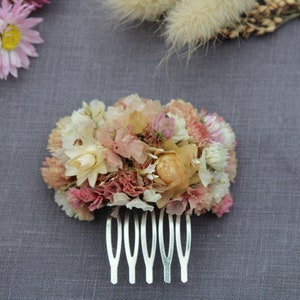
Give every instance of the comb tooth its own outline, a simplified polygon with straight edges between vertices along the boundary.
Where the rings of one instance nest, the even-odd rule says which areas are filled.
[[[181,281],[185,283],[186,282],[188,281],[188,271],[187,273],[191,246],[191,225],[190,216],[186,214],[186,241],[185,254],[184,256],[182,251],[181,234],[181,216],[177,215],[176,220],[175,228],[176,236],[176,246],[179,259],[181,267]]]
[[[169,244],[168,255],[166,255],[165,247],[164,243],[163,224],[164,217],[165,213],[165,209],[161,209],[159,220],[159,227],[158,225],[159,231],[159,244],[161,256],[162,261],[164,269],[164,280],[167,284],[171,282],[171,265],[173,256],[174,248],[174,226],[173,219],[172,215],[168,215],[169,225]]]
[[[128,264],[129,268],[129,282],[132,284],[136,283],[135,282],[135,269],[137,258],[139,246],[139,226],[138,217],[135,211],[134,214],[134,226],[135,230],[134,245],[134,250],[132,255],[131,252],[130,246],[129,231],[129,224],[130,214],[128,210],[127,210],[125,215],[124,226],[124,239],[125,251]]]
[[[147,211],[143,213],[143,214],[141,222],[141,241],[142,251],[146,269],[146,282],[149,284],[153,283],[153,266],[156,252],[157,238],[157,229],[155,212],[153,210],[151,214],[152,226],[152,244],[150,257],[149,255],[147,247],[147,237],[146,230],[147,218],[148,212]]]
[[[113,253],[112,240],[112,217],[108,215],[106,226],[106,240],[107,250],[111,271],[111,283],[115,285],[118,281],[118,266],[120,257],[122,240],[122,224],[119,214],[117,217],[117,244],[116,253],[115,257]]]

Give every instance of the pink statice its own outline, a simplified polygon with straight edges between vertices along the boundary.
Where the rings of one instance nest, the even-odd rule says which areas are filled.
[[[213,206],[212,205],[211,211],[216,214],[220,219],[224,213],[228,213],[230,209],[233,204],[233,199],[229,191],[222,199],[221,202]]]
[[[167,112],[171,112],[171,113],[180,117],[184,118],[188,128],[190,125],[195,122],[199,122],[199,115],[198,110],[194,108],[192,104],[179,99],[176,100],[171,100],[171,102],[166,106]]]
[[[161,113],[161,114],[154,116],[152,120],[152,124],[151,125],[153,130],[154,130],[159,134],[163,136],[164,138],[169,139],[174,135],[175,129],[175,119],[171,117],[172,118],[168,117],[166,113]]]
[[[3,0],[0,9],[0,79],[6,80],[8,75],[11,74],[16,78],[18,75],[17,69],[22,67],[28,69],[30,62],[28,57],[37,57],[38,55],[33,44],[43,43],[43,41],[38,32],[31,28],[43,21],[41,18],[28,18],[34,5],[22,4],[22,1],[17,1],[14,5],[10,4],[8,0]]]

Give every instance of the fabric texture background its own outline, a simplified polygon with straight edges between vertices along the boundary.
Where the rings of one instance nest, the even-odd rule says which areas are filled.
[[[159,70],[155,68],[166,49],[163,41],[153,24],[144,24],[134,28],[120,28],[113,30],[113,22],[108,21],[107,15],[94,0],[54,1],[36,14],[45,20],[38,28],[46,43],[38,46],[39,58],[31,60],[30,70],[21,70],[18,78],[0,82],[0,212],[0,299],[246,299],[300,299],[300,117],[300,25],[299,20],[292,21],[273,34],[258,38],[227,42],[198,51],[187,64],[174,56]],[[123,247],[119,270],[119,284],[110,284],[110,269],[106,253],[105,230],[107,211],[100,212],[95,222],[81,222],[67,217],[54,202],[52,193],[43,182],[39,169],[45,156],[48,135],[58,119],[80,107],[82,102],[98,98],[111,106],[118,98],[135,92],[144,98],[159,99],[165,104],[173,98],[183,98],[200,109],[204,106],[210,112],[217,112],[231,124],[236,132],[238,144],[237,153],[239,161],[238,175],[232,191],[235,202],[231,212],[220,219],[212,215],[192,217],[192,242],[188,284],[180,283],[180,265],[175,251],[172,267],[172,284],[163,283],[163,270],[158,251],[156,258],[153,285],[145,283],[145,269],[140,250],[137,266],[136,285],[128,284],[128,269]]]

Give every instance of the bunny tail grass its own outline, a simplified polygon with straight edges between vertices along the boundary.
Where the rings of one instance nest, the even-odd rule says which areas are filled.
[[[183,48],[187,47],[187,55],[188,57],[200,46],[206,43],[220,32],[222,28],[237,23],[241,14],[250,10],[256,2],[253,0],[232,0],[228,1],[222,0],[182,0],[177,2],[173,9],[169,11],[165,21],[165,30],[164,35],[169,46],[170,44],[170,51],[168,51],[167,56],[171,55],[175,52],[179,51]]]
[[[104,4],[112,13],[113,19],[118,19],[122,22],[131,22],[136,20],[141,21],[154,21],[158,19],[163,13],[171,8],[178,0],[154,0],[156,1],[150,0],[104,0]]]

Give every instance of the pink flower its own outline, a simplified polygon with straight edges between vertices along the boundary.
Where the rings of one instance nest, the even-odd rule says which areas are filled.
[[[118,174],[117,178],[115,180],[122,185],[122,192],[125,193],[130,196],[135,197],[136,197],[145,192],[146,188],[142,186],[143,182],[139,182],[139,178],[138,177],[137,172],[132,170],[128,171],[121,170]]]
[[[148,145],[140,140],[138,140],[136,136],[132,134],[125,128],[120,128],[122,129],[117,130],[116,135],[114,141],[107,130],[103,129],[98,129],[96,136],[97,141],[114,153],[107,152],[106,154],[108,161],[108,163],[111,162],[113,166],[122,166],[122,162],[115,156],[112,154],[115,153],[125,158],[131,158],[131,157],[141,164],[145,162],[147,158],[146,150],[148,149]]]
[[[220,218],[224,213],[228,213],[230,208],[233,204],[233,200],[231,195],[232,194],[228,193],[222,198],[221,202],[213,206],[212,207],[211,209],[213,213],[214,213]]]
[[[169,118],[166,113],[161,113],[161,114],[154,116],[154,118],[152,120],[152,129],[153,129],[167,139],[169,139],[174,135],[175,129],[175,119],[173,118]]]
[[[124,193],[132,197],[136,197],[145,192],[146,188],[142,186],[138,179],[138,174],[134,171],[126,171],[122,170],[117,173],[115,177],[110,178],[110,180],[94,188],[88,187],[78,189],[74,188],[69,189],[68,194],[68,199],[69,203],[74,210],[77,210],[83,206],[88,204],[88,210],[93,211],[102,207],[108,202],[113,202],[113,196],[117,193]]]
[[[183,213],[186,209],[187,205],[187,201],[185,198],[181,197],[174,199],[169,201],[167,204],[166,208],[166,212],[169,214],[176,215],[182,215]]]
[[[109,194],[105,192],[105,188],[102,186],[95,188],[80,188],[82,189],[71,188],[67,193],[68,201],[71,206],[75,211],[79,209],[85,205],[88,204],[88,209],[91,211],[95,211],[93,210],[98,209],[104,205],[105,203],[104,201],[110,196]]]
[[[25,4],[29,4],[34,5],[34,10],[35,8],[39,8],[41,7],[45,4],[49,4],[50,2],[50,0],[23,0],[22,2]],[[10,0],[10,2],[15,3],[16,3],[20,0]]]
[[[188,187],[185,193],[179,197],[175,199],[171,200],[167,203],[167,207],[166,209],[167,213],[172,214],[181,215],[185,210],[186,213],[191,215],[193,212],[198,215],[205,213],[207,208],[209,208],[212,200],[212,196],[208,192],[208,188],[201,186],[197,188],[192,188]],[[187,210],[188,206],[190,208]]]
[[[42,43],[43,41],[38,32],[31,29],[33,27],[43,21],[41,18],[27,18],[32,11],[33,5],[22,4],[22,2],[18,1],[13,5],[9,4],[8,0],[3,0],[0,9],[0,79],[7,79],[8,74],[12,74],[16,78],[18,75],[17,69],[22,67],[24,68],[28,68],[30,63],[28,57],[37,57],[38,55],[33,45],[34,44]]]
[[[171,113],[180,117],[184,118],[187,125],[189,128],[189,125],[195,122],[199,122],[200,117],[199,116],[197,109],[194,108],[191,104],[180,99],[176,99],[178,100],[171,100],[170,104],[165,108],[167,108],[167,112],[171,112]]]
[[[200,144],[206,144],[210,143],[210,138],[211,136],[207,129],[205,125],[199,122],[192,122],[194,123],[190,124],[189,131],[190,136],[191,136]]]
[[[205,116],[205,125],[207,129],[210,134],[212,141],[217,142],[223,142],[223,135],[222,128],[220,125],[221,122],[224,122],[223,118],[216,114],[209,114]]]
[[[212,200],[212,196],[209,192],[207,187],[201,186],[200,186],[196,188],[188,188],[186,193],[186,197],[189,204],[190,209],[186,212],[191,215],[193,212],[197,215],[204,214],[206,211],[210,206]]]

